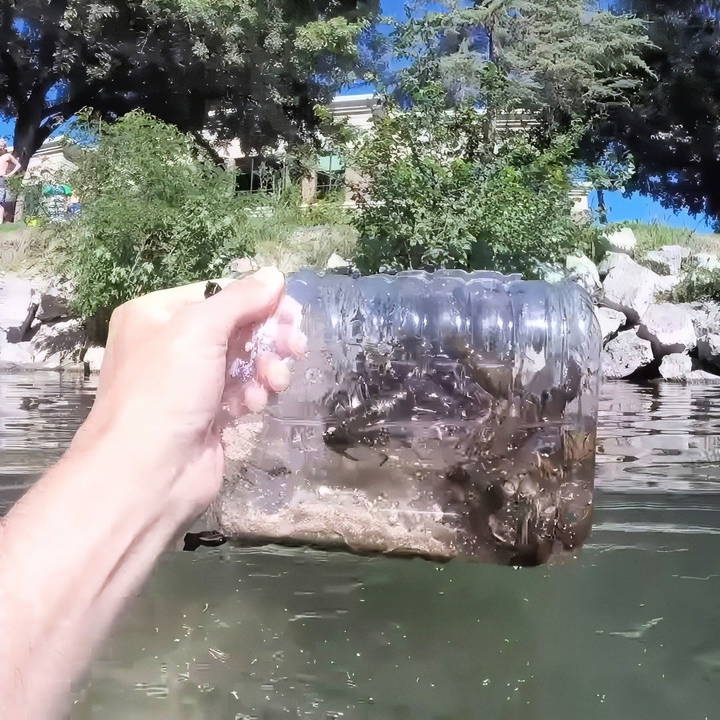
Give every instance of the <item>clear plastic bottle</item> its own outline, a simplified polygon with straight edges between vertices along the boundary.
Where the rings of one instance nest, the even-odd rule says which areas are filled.
[[[588,535],[591,524],[600,345],[600,333],[589,296],[572,282],[553,285],[487,272],[442,271],[431,274],[416,271],[356,278],[302,271],[289,277],[288,291],[303,307],[302,327],[308,339],[308,354],[294,364],[290,389],[273,400],[263,416],[247,416],[227,431],[227,483],[213,511],[220,531],[241,544],[279,543],[339,547],[358,552],[400,553],[444,560],[458,556],[509,564],[538,564],[556,552],[577,548]]]

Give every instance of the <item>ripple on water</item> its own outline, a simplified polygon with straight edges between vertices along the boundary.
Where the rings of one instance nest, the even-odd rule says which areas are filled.
[[[575,561],[554,567],[523,570],[460,563],[438,566],[422,561],[400,561],[294,549],[239,550],[223,547],[191,554],[168,553],[95,664],[71,714],[79,720],[190,718],[393,720],[453,720],[478,717],[569,720],[716,718],[720,693],[720,564],[720,388],[671,385],[640,387],[618,383],[605,385],[600,408],[595,529],[588,545]],[[93,390],[81,380],[38,374],[0,377],[0,502],[7,506],[60,454],[89,407]]]

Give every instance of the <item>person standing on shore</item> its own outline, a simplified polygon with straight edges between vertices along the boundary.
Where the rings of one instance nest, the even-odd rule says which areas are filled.
[[[21,167],[19,162],[12,153],[9,152],[6,141],[0,138],[0,225],[4,221],[5,205],[8,199],[8,193],[7,180],[18,172]]]

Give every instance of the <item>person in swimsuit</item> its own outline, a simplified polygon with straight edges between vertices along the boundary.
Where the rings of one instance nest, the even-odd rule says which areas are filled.
[[[4,220],[5,204],[9,197],[7,185],[7,179],[16,174],[21,168],[19,161],[8,150],[6,141],[0,138],[0,225]]]

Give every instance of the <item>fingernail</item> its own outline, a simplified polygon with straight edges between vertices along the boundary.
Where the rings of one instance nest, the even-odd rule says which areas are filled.
[[[274,267],[268,266],[261,268],[253,274],[253,277],[269,287],[280,287],[284,285],[285,279],[284,274]]]
[[[290,370],[286,364],[280,361],[273,364],[272,370],[268,373],[268,381],[272,388],[276,392],[283,392],[289,387],[290,381]]]
[[[289,349],[294,356],[301,357],[307,352],[307,339],[304,333],[298,330],[294,330],[290,335],[288,342]]]

